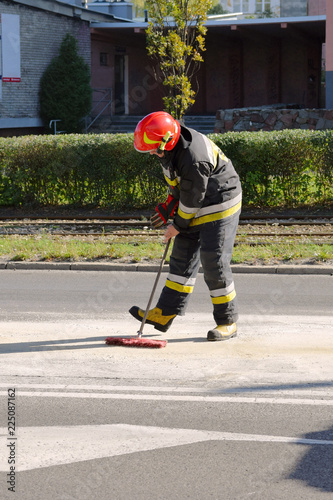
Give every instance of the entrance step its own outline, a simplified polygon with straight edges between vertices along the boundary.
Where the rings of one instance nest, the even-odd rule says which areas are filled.
[[[102,117],[95,122],[94,126],[89,129],[89,133],[134,133],[137,123],[145,116],[129,115],[115,115],[111,117]],[[209,134],[214,132],[215,123],[216,119],[215,115],[189,115],[184,117],[184,122],[186,126],[205,134]]]
[[[184,122],[187,127],[192,128],[204,134],[209,134],[214,133],[215,124],[216,120],[216,115],[188,115],[184,117]]]

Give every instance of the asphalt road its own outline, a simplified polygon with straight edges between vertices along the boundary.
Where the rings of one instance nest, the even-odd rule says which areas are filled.
[[[166,349],[149,349],[106,346],[103,341],[108,335],[134,336],[139,324],[126,312],[134,304],[145,307],[154,278],[151,273],[112,272],[12,271],[0,271],[0,497],[27,500],[93,500],[207,499],[240,500],[328,499],[333,495],[333,363],[333,276],[234,275],[241,311],[238,337],[227,342],[206,342],[206,332],[213,325],[210,300],[201,276],[198,281],[186,315],[176,320],[171,330],[161,336],[147,324],[144,334],[153,338],[168,338]]]
[[[155,277],[154,273],[122,272],[38,271],[0,270],[0,319],[5,321],[26,320],[26,314],[33,320],[44,320],[56,318],[85,317],[111,319],[117,315],[127,314],[127,310],[134,303],[144,307],[147,302]],[[333,276],[308,275],[234,274],[240,306],[241,315],[253,314],[266,315],[272,313],[280,315],[299,315],[303,314],[326,315],[332,307]],[[207,289],[200,273],[189,307],[189,311],[203,310],[207,312],[211,311],[211,304]],[[164,284],[166,273],[163,273],[155,297]]]

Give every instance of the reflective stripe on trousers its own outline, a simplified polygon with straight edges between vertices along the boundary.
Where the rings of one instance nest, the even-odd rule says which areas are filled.
[[[230,324],[238,320],[238,307],[237,300],[230,263],[239,219],[239,212],[226,220],[220,220],[204,224],[197,232],[179,233],[175,238],[172,253],[170,257],[170,271],[158,302],[157,306],[162,309],[163,314],[169,315],[174,314],[183,315],[194,287],[195,281],[201,262],[205,281],[209,290],[213,306],[213,314],[217,325]]]

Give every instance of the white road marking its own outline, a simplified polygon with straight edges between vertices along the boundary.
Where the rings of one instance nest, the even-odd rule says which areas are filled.
[[[124,386],[98,385],[64,384],[37,384],[33,383],[31,384],[18,382],[16,386],[14,381],[14,386],[21,390],[22,388],[39,389],[50,389],[73,390],[84,390],[93,391],[97,390],[102,391],[117,391],[122,392],[126,391],[141,392],[182,392],[189,393],[187,392],[201,393],[216,392],[206,388],[185,387],[179,386],[166,386],[162,387],[154,386],[136,386],[132,385]],[[0,387],[7,388],[13,385],[13,381],[8,383],[0,383]]]
[[[25,391],[17,390],[17,397],[40,397],[63,398],[108,399],[136,400],[171,401],[195,402],[232,403],[271,404],[311,405],[312,406],[333,406],[333,400],[329,399],[316,399],[287,398],[251,397],[229,396],[214,396],[184,395],[134,394],[108,393],[67,392],[55,392]],[[0,390],[0,396],[8,396],[7,392]]]
[[[333,384],[326,381],[306,384],[302,387],[297,389],[293,388],[300,384],[291,384],[290,388],[285,387],[284,389],[275,385],[261,385],[249,387],[230,387],[225,389],[215,388],[176,386],[150,386],[128,385],[123,386],[119,385],[88,384],[51,384],[29,383],[22,383],[19,381],[10,380],[6,383],[0,383],[0,388],[16,387],[19,392],[23,389],[43,389],[67,391],[84,391],[115,392],[139,392],[144,393],[148,392],[167,393],[194,393],[198,394],[203,393],[212,395],[225,394],[250,394],[254,393],[263,394],[286,394],[295,396],[300,395],[305,395],[309,397],[317,396],[326,397],[333,397]]]
[[[168,428],[130,425],[126,424],[114,424],[110,425],[104,425],[20,427],[17,434],[18,445],[17,452],[17,471],[23,471],[116,456],[127,454],[190,444],[207,441],[243,441],[261,443],[281,443],[295,445],[322,445],[329,446],[333,445],[333,440],[326,440],[306,439],[290,437],[207,431],[188,429]],[[4,451],[11,440],[7,436],[7,429],[3,427],[0,431],[0,447]],[[0,471],[8,471],[8,464],[5,458],[0,464]]]

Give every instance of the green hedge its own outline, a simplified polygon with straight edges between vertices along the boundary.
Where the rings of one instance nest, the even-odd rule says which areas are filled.
[[[70,135],[29,136],[0,140],[0,205],[60,205],[69,204],[79,206],[87,205],[104,206],[117,210],[151,207],[165,192],[162,175],[158,165],[150,155],[141,155],[133,149],[133,136],[129,134],[108,134],[88,135],[72,134]]]
[[[331,203],[333,199],[333,136],[331,131],[284,130],[269,132],[248,132],[220,134],[213,134],[209,136],[224,152],[232,161],[242,181],[244,204],[248,206],[295,206]]]
[[[84,135],[68,135],[26,136],[15,138],[0,138],[0,205],[26,206],[61,205],[69,204],[79,206],[89,205],[107,207],[113,210],[149,209],[164,197],[166,190],[158,161],[150,155],[136,152],[133,146],[133,134],[92,134]],[[331,203],[333,199],[333,137],[331,132],[291,130],[277,132],[246,132],[208,135],[233,162],[242,182],[245,206],[293,206]]]

